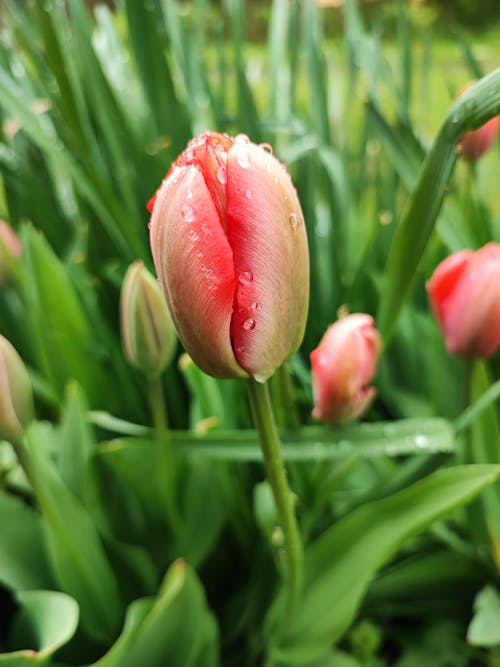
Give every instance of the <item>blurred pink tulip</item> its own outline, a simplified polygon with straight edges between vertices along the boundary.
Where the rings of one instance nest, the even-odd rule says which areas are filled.
[[[354,420],[361,416],[368,407],[376,393],[375,388],[369,385],[375,374],[377,361],[382,345],[381,336],[375,328],[373,318],[366,314],[351,314],[340,319],[328,328],[319,345],[310,355],[312,370],[314,403],[313,418],[340,423]]]
[[[151,248],[157,273],[164,290],[175,327],[184,346],[197,365],[215,377],[240,377],[250,374],[260,381],[267,378],[300,346],[306,322],[309,287],[309,265],[306,230],[296,191],[284,167],[269,151],[269,147],[254,145],[244,134],[233,138],[223,134],[208,132],[193,140],[175,162],[148,207],[152,212],[150,231]]]
[[[477,129],[465,132],[462,136],[458,144],[457,149],[458,153],[462,155],[471,162],[477,161],[483,154],[489,150],[496,140],[499,128],[499,121],[498,117],[494,117]],[[475,84],[474,80],[462,88],[457,95],[458,98]]]
[[[22,244],[18,237],[12,228],[7,222],[0,220],[0,285],[5,284],[10,279],[13,272],[13,265],[22,254]]]
[[[500,244],[492,242],[475,252],[466,249],[448,257],[437,267],[427,285],[431,305],[436,318],[445,338],[446,349],[452,354],[467,357],[489,357],[500,347]]]

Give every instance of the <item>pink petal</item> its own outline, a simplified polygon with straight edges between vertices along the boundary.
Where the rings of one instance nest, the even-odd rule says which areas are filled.
[[[175,167],[163,183],[157,195],[151,220],[151,245],[156,270],[166,295],[169,306],[179,337],[197,365],[206,372],[216,377],[240,377],[246,375],[235,359],[230,338],[230,328],[235,288],[235,277],[233,265],[233,254],[225,234],[218,211],[201,172],[195,165]]]
[[[262,148],[250,143],[236,141],[228,153],[226,166],[227,182],[227,234],[234,256],[234,267],[237,284],[231,328],[231,333],[236,357],[241,366],[258,379],[265,380],[300,346],[305,326],[309,288],[309,263],[306,232],[302,213],[296,192],[287,173],[279,162]]]

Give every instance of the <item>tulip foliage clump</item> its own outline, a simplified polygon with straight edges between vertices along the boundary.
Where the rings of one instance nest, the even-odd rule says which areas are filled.
[[[500,61],[486,38],[456,38],[454,68],[443,67],[429,37],[427,8],[375,6],[376,30],[354,0],[346,0],[341,9],[311,0],[226,3],[130,0],[101,4],[80,0],[29,2],[4,1],[0,28],[0,663],[6,667],[322,667],[495,666],[500,659],[500,216],[497,197]],[[415,93],[415,71],[426,100]]]

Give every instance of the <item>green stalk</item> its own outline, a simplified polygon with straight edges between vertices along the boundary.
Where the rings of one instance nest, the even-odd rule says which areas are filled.
[[[175,536],[179,534],[181,524],[175,497],[175,478],[174,474],[172,450],[162,382],[160,376],[148,378],[148,385],[149,397],[155,432],[155,440],[158,462],[158,483],[160,495],[164,502],[165,510]]]
[[[250,403],[263,455],[267,478],[272,490],[284,539],[285,555],[285,584],[287,591],[287,612],[291,612],[297,603],[302,583],[303,557],[301,540],[294,512],[292,496],[288,483],[281,451],[281,445],[275,422],[267,384],[257,382],[251,377],[248,382]]]

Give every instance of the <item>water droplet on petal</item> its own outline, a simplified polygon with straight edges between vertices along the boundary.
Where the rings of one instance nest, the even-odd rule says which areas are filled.
[[[197,233],[194,229],[191,229],[188,234],[189,238],[193,241],[197,241],[199,238],[198,234]]]
[[[249,139],[247,135],[246,135],[242,133],[236,136],[234,140],[234,143],[238,145],[242,145],[247,144],[249,143]]]
[[[219,166],[216,173],[216,177],[219,182],[220,183],[224,185],[225,184],[227,179],[226,176],[226,168],[222,165],[220,166]]]
[[[236,352],[239,353],[243,353],[245,351],[245,347],[243,346],[240,346],[236,347]]]
[[[271,145],[268,143],[263,143],[259,144],[260,147],[261,148],[267,152],[272,155],[273,154],[273,150]]]
[[[255,301],[250,304],[250,309],[253,310],[257,310],[259,306],[259,303],[256,301]]]
[[[249,167],[250,165],[250,159],[247,150],[243,148],[240,148],[237,153],[236,159],[240,167],[244,168],[245,169]]]
[[[191,200],[193,196],[193,192],[191,191],[190,190],[187,194],[187,199],[190,200]]]
[[[188,205],[183,205],[181,208],[181,215],[185,222],[189,223],[193,221],[194,219],[194,212],[192,207]]]
[[[253,318],[247,318],[243,323],[243,329],[246,331],[252,331],[255,327],[255,319]]]
[[[240,284],[246,285],[250,284],[253,280],[253,276],[252,272],[248,271],[244,271],[240,273],[238,277],[238,282],[239,280]]]
[[[250,200],[252,197],[252,191],[249,189],[247,189],[245,193],[246,198]]]
[[[295,213],[291,213],[289,217],[289,221],[291,226],[294,231],[299,226],[300,220],[299,216]]]

